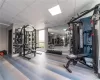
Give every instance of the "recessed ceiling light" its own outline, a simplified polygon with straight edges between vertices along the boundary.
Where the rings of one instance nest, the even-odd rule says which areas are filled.
[[[47,10],[51,13],[52,16],[62,13],[59,5],[55,6]]]

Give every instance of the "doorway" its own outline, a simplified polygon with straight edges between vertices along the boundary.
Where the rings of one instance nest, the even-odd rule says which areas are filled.
[[[8,53],[11,57],[12,54],[12,29],[8,31]]]

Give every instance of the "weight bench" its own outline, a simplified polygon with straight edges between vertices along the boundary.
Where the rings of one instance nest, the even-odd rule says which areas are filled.
[[[75,55],[71,54],[72,55],[67,55],[67,57],[66,57],[68,60],[67,64],[63,66],[68,70],[68,72],[72,73],[72,72],[69,68],[69,67],[72,62],[74,66],[75,65],[79,62],[91,68],[94,68],[87,64],[86,63],[85,57],[88,57],[88,55],[82,54]]]

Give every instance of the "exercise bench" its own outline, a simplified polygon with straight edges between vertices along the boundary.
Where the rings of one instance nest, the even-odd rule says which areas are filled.
[[[67,55],[67,57],[66,57],[68,60],[67,64],[63,66],[68,70],[68,72],[72,73],[72,72],[69,68],[69,67],[72,62],[74,66],[75,65],[79,62],[91,68],[94,68],[87,64],[86,63],[85,57],[88,57],[88,55],[82,54],[75,55],[71,54],[72,55]]]

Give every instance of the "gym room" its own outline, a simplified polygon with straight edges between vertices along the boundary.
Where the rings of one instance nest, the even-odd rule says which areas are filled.
[[[0,0],[0,80],[100,80],[100,27],[100,0]]]

